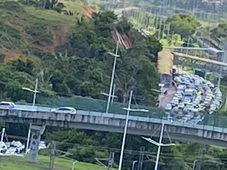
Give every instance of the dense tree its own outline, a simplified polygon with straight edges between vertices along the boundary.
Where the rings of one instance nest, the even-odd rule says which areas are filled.
[[[100,98],[100,92],[108,91],[113,61],[113,58],[106,53],[109,51],[115,51],[115,44],[113,40],[113,30],[117,29],[119,33],[127,36],[132,45],[130,49],[119,47],[120,58],[118,58],[115,78],[118,100],[126,102],[130,90],[133,89],[135,96],[140,98],[132,102],[150,105],[155,105],[157,100],[157,94],[153,91],[158,88],[159,77],[156,66],[157,58],[157,54],[162,48],[160,43],[154,36],[145,38],[137,31],[124,19],[118,22],[116,16],[111,12],[95,14],[92,19],[87,23],[82,20],[70,35],[69,39],[63,48],[58,48],[52,53],[32,49],[31,55],[27,57],[22,57],[12,62],[4,63],[0,63],[0,98],[15,101],[24,100],[27,102],[32,102],[32,94],[22,90],[23,86],[33,88],[35,78],[39,77],[39,88],[42,92],[38,97],[38,102],[42,101],[44,104],[48,101],[53,103],[55,98],[49,98],[50,95],[55,97],[55,93],[63,95],[70,95],[89,96],[95,98]],[[57,149],[72,153],[71,158],[81,161],[94,162],[94,157],[104,158],[108,158],[111,151],[115,151],[115,163],[119,161],[120,154],[119,150],[121,146],[122,134],[75,130],[69,129],[59,129],[55,127],[51,129],[48,128],[45,135],[47,141],[53,140],[57,141]],[[196,159],[200,146],[196,144],[187,145],[182,143],[179,146],[163,148],[160,159],[160,169],[165,170],[188,170]],[[154,159],[148,160],[146,159],[155,157],[157,148],[146,141],[142,140],[140,136],[134,136],[128,135],[126,141],[126,149],[130,151],[125,153],[124,162],[124,167],[131,167],[132,161],[140,159],[138,152],[134,153],[130,150],[137,150],[144,145],[146,151],[150,153],[144,156],[144,160],[143,170],[154,169]],[[219,150],[206,147],[205,155],[209,154],[215,158],[220,156],[220,161],[224,164],[222,170],[226,170],[226,151]],[[18,135],[18,129],[20,129],[20,135],[26,136],[28,127],[24,125],[15,125],[9,124],[7,129],[9,134],[14,134]],[[181,44],[180,35],[173,35],[170,43],[176,46]],[[205,163],[201,166],[210,170],[216,169],[214,163],[208,167]],[[70,105],[66,97],[63,102],[58,105]],[[172,19],[171,23],[181,23]],[[180,19],[184,23],[186,19]],[[85,108],[90,104],[87,102]],[[78,102],[73,99],[73,103]]]
[[[193,15],[187,14],[177,14],[179,15],[175,15],[167,19],[167,23],[170,24],[170,33],[174,34],[178,34],[181,35],[182,38],[187,38],[193,35],[196,31],[200,25],[200,23],[195,19]]]
[[[227,30],[227,22],[223,20],[221,21],[220,21],[217,27],[211,30],[211,36],[215,38],[216,36],[216,38],[220,38],[225,39],[226,38]]]

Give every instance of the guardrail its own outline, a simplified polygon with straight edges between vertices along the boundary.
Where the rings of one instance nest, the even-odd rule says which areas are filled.
[[[227,127],[227,117],[223,116],[211,115],[206,114],[203,116],[204,118],[201,122],[197,123],[189,122],[185,122],[180,120],[178,121],[172,121],[168,120],[167,116],[147,114],[147,115],[143,114],[142,116],[138,115],[131,111],[129,119],[132,120],[136,120],[148,122],[161,123],[163,122],[168,124],[172,124],[176,126],[195,127],[199,128],[199,127],[204,129],[205,126],[210,129],[218,129],[222,131],[224,131]],[[46,113],[54,112],[55,108],[49,107],[44,107],[34,106],[36,107],[28,106],[20,106],[8,111],[5,109],[0,109],[8,112],[3,112],[10,116],[11,115],[17,115],[16,112],[18,112],[23,111],[19,114],[22,116],[22,112],[24,111],[35,118],[44,118]],[[84,115],[96,116],[107,117],[122,119],[126,119],[126,113],[125,111],[125,115],[116,113],[111,113],[97,112],[89,111],[77,110],[77,114]],[[45,115],[39,115],[43,113]],[[5,114],[1,114],[2,117]],[[62,116],[64,115],[63,113]]]

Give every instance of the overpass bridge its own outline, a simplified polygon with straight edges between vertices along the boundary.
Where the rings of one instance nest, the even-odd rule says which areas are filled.
[[[54,126],[71,128],[92,130],[114,132],[123,133],[125,123],[126,115],[118,114],[111,114],[98,112],[94,112],[78,110],[76,114],[69,114],[57,113],[53,112],[53,109],[46,107],[42,107],[22,106],[15,109],[11,110],[0,109],[0,121],[5,122],[17,123],[32,124],[31,129],[32,136],[31,140],[30,151],[30,161],[35,162],[37,159],[39,142],[42,134],[43,134],[46,126]],[[163,137],[167,137],[169,136],[173,139],[184,141],[188,141],[206,144],[221,146],[227,147],[227,127],[225,119],[221,118],[211,119],[201,124],[195,124],[183,122],[171,122],[166,119],[154,117],[152,115],[148,117],[138,116],[130,116],[129,119],[128,130],[128,134],[138,135],[143,136],[150,136],[154,134],[158,135],[157,131],[160,131],[162,123],[166,124],[165,125],[165,129],[166,133]]]
[[[194,68],[198,68],[211,71],[211,72],[220,73],[220,69],[222,66],[222,73],[223,75],[227,75],[227,63],[210,59],[204,58],[199,57],[183,53],[179,52],[173,52],[174,56],[175,54],[173,62],[176,65],[182,65]]]

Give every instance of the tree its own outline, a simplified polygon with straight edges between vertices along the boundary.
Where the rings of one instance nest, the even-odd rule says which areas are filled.
[[[174,34],[178,34],[181,35],[182,38],[187,38],[193,35],[196,31],[200,25],[200,23],[195,19],[193,15],[189,14],[177,14],[179,15],[175,15],[167,19],[167,23],[170,24],[170,33]]]
[[[98,35],[100,35],[104,37],[110,37],[111,35],[111,31],[112,33],[114,23],[117,21],[117,16],[113,13],[115,12],[109,11],[102,13],[95,13],[93,14],[94,24],[96,27],[96,28]]]
[[[180,46],[184,43],[181,39],[181,36],[177,34],[173,34],[175,35],[172,35],[169,43],[171,46],[179,47]]]
[[[227,30],[227,22],[222,20],[223,21],[220,21],[217,27],[211,30],[211,33],[213,37],[224,38],[226,38]]]
[[[149,52],[148,56],[151,61],[155,63],[157,63],[158,55],[158,51],[159,53],[162,49],[162,46],[160,42],[159,42],[155,36],[150,36],[152,37],[148,37],[146,41],[147,47],[147,48],[149,51]]]

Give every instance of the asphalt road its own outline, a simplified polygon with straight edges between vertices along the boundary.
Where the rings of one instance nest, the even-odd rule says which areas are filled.
[[[41,111],[46,112],[50,112],[58,108],[43,107],[39,106],[35,106],[21,105],[14,105],[16,106],[12,109],[17,110],[23,110],[27,111],[25,110],[30,111],[40,111],[43,112]]]
[[[167,94],[165,94],[161,93],[159,97],[159,102],[160,100],[159,104],[159,107],[165,108],[167,104],[171,102],[176,92],[176,91],[175,87],[170,87],[172,88],[164,88],[160,91],[167,91]]]

